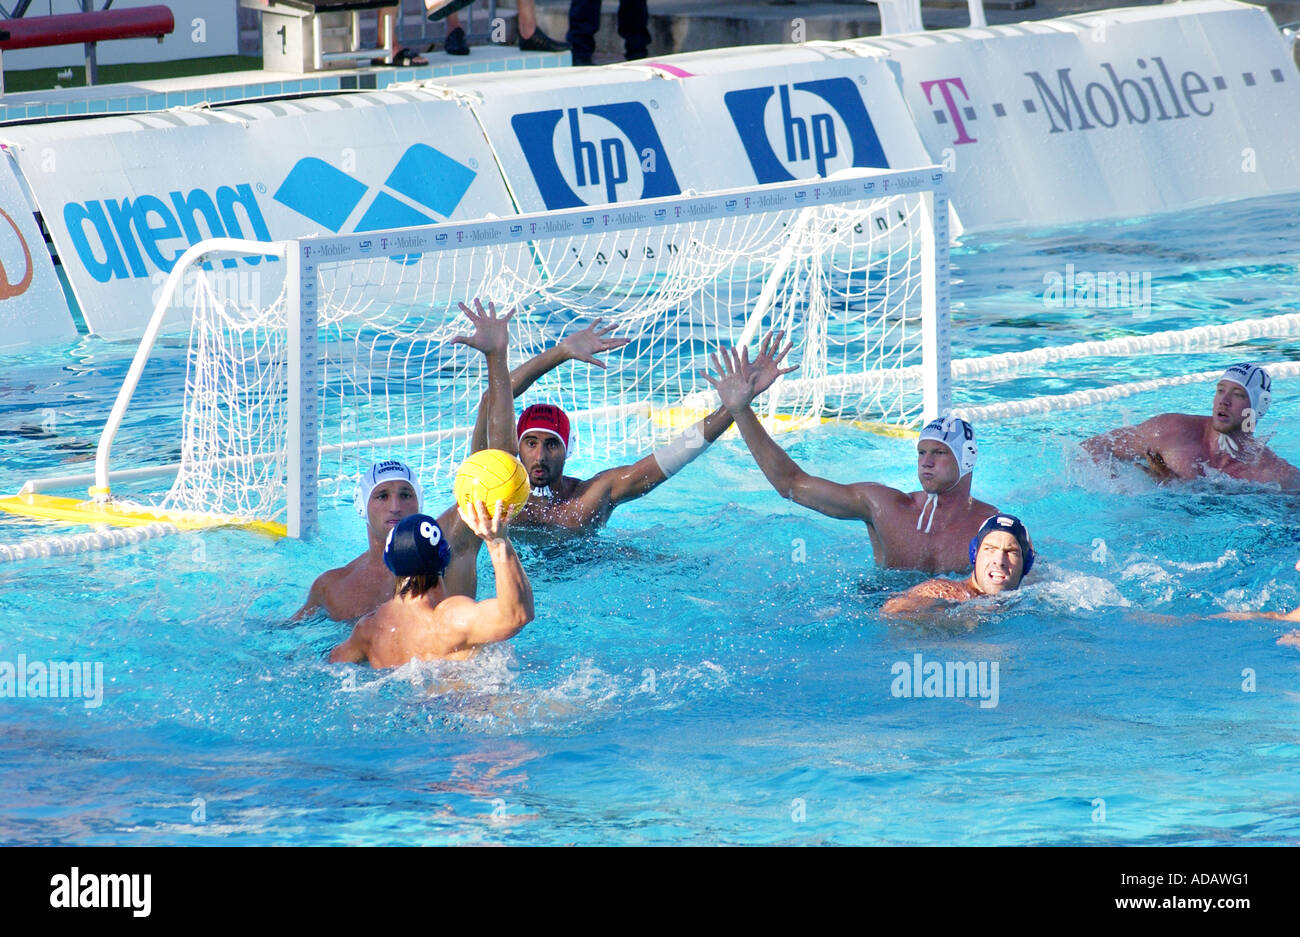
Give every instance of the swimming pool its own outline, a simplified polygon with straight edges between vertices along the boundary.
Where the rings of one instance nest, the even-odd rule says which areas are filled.
[[[1300,605],[1295,499],[1206,483],[1165,491],[1133,476],[1111,480],[1077,461],[1083,437],[1164,410],[1206,412],[1212,387],[1195,385],[1131,397],[1109,407],[982,425],[974,494],[1026,519],[1042,563],[1003,611],[965,606],[940,627],[884,625],[877,612],[887,595],[926,577],[874,568],[865,531],[780,500],[737,439],[727,438],[653,495],[620,509],[595,540],[519,547],[537,594],[537,620],[515,639],[465,664],[430,664],[379,672],[323,663],[347,627],[322,620],[288,624],[315,573],[353,557],[363,542],[359,521],[343,501],[326,505],[318,540],[272,544],[235,532],[183,535],[98,554],[0,565],[0,659],[102,662],[103,702],[6,698],[0,706],[0,744],[11,794],[0,808],[0,840],[10,843],[147,844],[760,844],[1295,843],[1300,837],[1295,778],[1300,767],[1300,652],[1274,645],[1283,623],[1207,619],[1224,609]],[[955,356],[975,355],[1300,311],[1300,197],[1286,197],[1117,224],[968,238],[953,255]],[[135,345],[84,338],[71,346],[0,358],[1,490],[88,458]],[[1085,361],[955,387],[957,403],[980,404],[1220,367],[1239,359],[1300,360],[1300,342],[1260,341],[1247,350]],[[915,488],[914,444],[833,427],[781,440],[808,471]],[[1073,269],[1150,272],[1152,311],[1044,308],[1044,276]],[[997,664],[997,699],[895,696],[898,667],[923,662]],[[1284,458],[1300,461],[1300,382],[1280,380],[1261,430]],[[130,420],[116,449],[128,460],[163,457],[147,423],[172,404],[160,393]],[[434,504],[449,503],[449,480],[427,486]],[[4,520],[0,540],[15,539],[30,522]],[[570,468],[581,475],[607,464],[585,454]]]

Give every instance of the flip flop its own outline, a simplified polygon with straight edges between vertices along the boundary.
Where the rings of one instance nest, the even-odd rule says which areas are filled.
[[[370,61],[373,66],[407,67],[427,66],[430,62],[421,55],[408,48],[403,48],[392,55],[391,60],[381,58]]]
[[[394,62],[403,67],[420,66],[426,66],[430,63],[422,55],[408,48],[403,48],[394,55]]]

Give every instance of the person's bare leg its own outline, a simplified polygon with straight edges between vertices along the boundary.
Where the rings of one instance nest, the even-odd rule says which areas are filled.
[[[559,52],[567,51],[570,47],[567,43],[552,39],[540,27],[537,20],[535,0],[517,0],[517,26],[519,48],[524,51]]]
[[[469,48],[466,35],[460,24],[458,13],[451,13],[445,18],[446,28],[446,38],[444,43],[446,52],[452,55],[469,55]]]
[[[537,27],[536,9],[534,0],[517,0],[518,30],[520,37],[527,39],[533,35]]]

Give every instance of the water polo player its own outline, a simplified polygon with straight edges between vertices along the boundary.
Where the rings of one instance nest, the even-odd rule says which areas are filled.
[[[367,550],[345,566],[322,573],[312,584],[306,603],[293,617],[298,620],[321,609],[333,620],[354,620],[392,597],[395,580],[383,562],[383,547],[390,532],[402,519],[423,508],[421,489],[414,470],[400,461],[389,460],[375,463],[361,477],[354,490],[353,506],[366,523]],[[484,353],[487,359],[489,389],[480,408],[484,445],[515,452],[512,399],[507,391],[509,375],[506,353],[508,342],[508,324],[514,310],[499,318],[491,301],[486,312],[476,298],[473,311],[462,302],[459,307],[474,325],[473,335],[452,337],[451,343],[465,344]],[[478,537],[466,526],[453,504],[438,519],[454,551],[453,562],[443,578],[449,593],[475,596]]]
[[[1166,412],[1136,426],[1117,429],[1085,440],[1082,447],[1097,461],[1113,458],[1136,463],[1156,480],[1188,480],[1216,472],[1242,480],[1279,485],[1286,490],[1300,489],[1300,470],[1285,461],[1254,437],[1255,423],[1267,413],[1271,400],[1272,382],[1266,369],[1250,363],[1238,363],[1228,368],[1217,383],[1210,417]]]
[[[1214,615],[1213,618],[1240,620],[1265,619],[1293,622],[1300,622],[1300,605],[1288,612],[1258,611],[1227,612]],[[1276,644],[1300,648],[1300,630],[1293,630],[1278,638]],[[1296,562],[1296,570],[1300,572],[1300,561]]]
[[[402,520],[389,532],[382,557],[395,582],[394,596],[358,621],[349,639],[331,650],[330,662],[367,663],[376,668],[399,666],[413,660],[466,659],[481,645],[508,640],[534,619],[532,588],[507,535],[509,512],[499,507],[492,513],[482,502],[475,502],[468,524],[474,535],[486,543],[496,577],[496,596],[483,601],[447,593],[442,579],[453,554],[438,523],[430,516],[416,513]]]
[[[971,496],[971,486],[977,451],[973,429],[967,421],[951,418],[933,421],[922,430],[917,445],[917,469],[922,491],[907,493],[873,482],[842,484],[805,473],[763,428],[749,404],[770,382],[754,381],[754,366],[733,348],[712,356],[719,378],[705,377],[714,385],[761,470],[780,495],[832,518],[862,520],[867,526],[877,566],[935,572],[965,569],[968,543],[980,527],[981,520],[998,509]]]
[[[695,459],[732,424],[732,417],[721,406],[659,449],[632,464],[608,469],[586,480],[564,475],[565,462],[573,450],[574,434],[568,417],[558,406],[539,404],[525,408],[517,424],[519,458],[527,471],[533,494],[514,523],[520,528],[543,528],[587,531],[604,524],[616,506],[648,494]],[[512,373],[512,390],[517,397],[540,376],[570,357],[604,366],[593,353],[627,344],[625,339],[603,339],[609,328],[597,333],[598,319],[571,348],[558,347],[537,356]],[[764,390],[783,372],[779,363],[789,349],[774,355],[780,337],[769,335],[763,342],[758,358],[750,364],[756,383]],[[585,357],[572,351],[577,348],[588,349]]]
[[[1019,519],[1010,515],[996,514],[985,521],[968,544],[968,556],[971,573],[965,580],[934,579],[926,581],[887,601],[882,608],[882,614],[897,615],[932,609],[945,602],[958,603],[974,598],[1017,590],[1034,564],[1035,555],[1028,531]]]

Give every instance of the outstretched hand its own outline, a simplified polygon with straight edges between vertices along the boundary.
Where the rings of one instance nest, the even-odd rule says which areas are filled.
[[[503,316],[497,316],[494,304],[490,300],[486,312],[479,299],[475,297],[472,311],[463,301],[458,306],[474,326],[474,333],[468,336],[457,336],[451,339],[452,344],[463,344],[481,351],[486,355],[498,352],[504,352],[508,347],[508,323],[517,310],[512,309]]]
[[[472,532],[486,543],[495,540],[506,540],[506,531],[509,521],[509,512],[503,501],[496,501],[495,512],[489,512],[486,505],[483,501],[470,502],[470,516],[463,518]]]
[[[767,334],[762,341],[757,356],[749,368],[749,378],[754,395],[757,396],[769,388],[780,376],[798,370],[798,365],[785,368],[779,367],[793,346],[792,342],[787,343],[784,348],[779,348],[784,335],[784,331],[774,331]]]
[[[781,364],[792,347],[792,342],[780,347],[784,332],[774,330],[763,338],[755,361],[750,362],[748,349],[724,348],[711,355],[711,360],[720,377],[715,379],[706,372],[700,372],[702,377],[716,389],[724,406],[733,413],[748,406],[757,395],[767,390],[778,377],[797,370],[797,366],[782,368]]]
[[[570,360],[578,360],[595,365],[603,369],[607,367],[605,363],[594,356],[623,347],[631,341],[626,338],[607,338],[606,336],[617,327],[617,323],[598,328],[604,318],[597,318],[584,330],[570,334],[563,339],[560,344]]]
[[[710,356],[714,368],[720,376],[716,379],[704,370],[700,372],[701,376],[717,390],[723,406],[733,414],[748,407],[755,395],[750,377],[753,364],[749,362],[747,350],[742,353],[733,348],[722,348]]]

